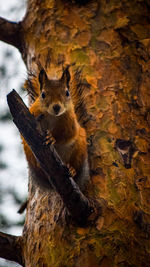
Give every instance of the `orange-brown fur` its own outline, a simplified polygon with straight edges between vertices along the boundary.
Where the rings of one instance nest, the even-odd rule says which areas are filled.
[[[37,98],[30,108],[30,112],[38,119],[42,114],[42,118],[38,122],[41,130],[43,133],[49,130],[55,140],[55,144],[54,145],[59,155],[65,164],[68,164],[75,169],[77,178],[83,171],[85,160],[87,165],[87,151],[86,134],[85,130],[81,127],[77,120],[76,113],[75,115],[74,109],[71,98],[66,96],[66,91],[69,84],[69,79],[67,75],[70,75],[67,69],[63,74],[61,80],[49,80],[44,70],[39,80],[41,88],[41,94]],[[37,173],[45,178],[45,175],[42,170],[34,155],[24,139],[23,140],[24,149],[29,166]],[[53,109],[54,105],[60,105],[60,114],[53,114],[55,113]],[[42,96],[43,92],[45,96],[44,100]]]

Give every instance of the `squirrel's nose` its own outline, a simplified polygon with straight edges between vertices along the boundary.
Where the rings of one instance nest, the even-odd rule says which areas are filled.
[[[53,107],[53,109],[56,115],[58,114],[61,108],[62,107],[58,104],[55,104]]]

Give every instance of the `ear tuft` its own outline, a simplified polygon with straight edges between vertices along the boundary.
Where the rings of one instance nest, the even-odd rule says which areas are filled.
[[[64,83],[66,83],[68,90],[69,88],[69,84],[71,76],[70,75],[69,69],[70,65],[69,65],[64,69],[61,79]]]
[[[40,85],[40,89],[41,91],[43,87],[43,83],[44,84],[46,80],[48,80],[47,74],[46,73],[44,69],[41,69],[41,70],[39,74],[39,81]]]

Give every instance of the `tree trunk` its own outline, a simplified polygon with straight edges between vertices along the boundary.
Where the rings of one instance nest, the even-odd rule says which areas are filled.
[[[88,119],[83,122],[87,132],[91,181],[85,194],[90,199],[99,203],[102,208],[102,214],[97,214],[86,227],[80,227],[73,221],[66,221],[64,205],[60,195],[54,190],[44,191],[32,183],[31,174],[29,170],[29,197],[26,215],[26,219],[23,232],[23,262],[28,266],[84,267],[115,266],[150,266],[150,175],[150,95],[149,91],[150,77],[150,26],[149,22],[150,6],[149,1],[128,0],[104,1],[85,1],[79,4],[75,1],[51,0],[28,0],[27,12],[24,20],[20,23],[22,43],[19,47],[29,72],[38,75],[40,66],[44,67],[51,79],[62,77],[62,65],[76,63],[70,68],[72,78],[80,67],[82,74],[82,80],[85,84],[86,104]]]

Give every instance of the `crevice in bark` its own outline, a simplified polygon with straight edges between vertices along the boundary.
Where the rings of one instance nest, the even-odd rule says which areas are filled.
[[[134,151],[133,143],[129,140],[117,139],[115,145],[116,150],[118,151],[121,157],[125,168],[129,169],[131,168],[131,164],[132,158]]]
[[[14,46],[15,47],[22,53],[23,49],[22,35],[22,31],[21,22],[15,22],[9,21],[1,17],[0,18],[0,40]]]
[[[71,2],[71,4],[76,4],[80,6],[84,6],[92,0],[70,0],[72,1],[68,0],[62,0],[65,2],[66,1],[67,2]]]
[[[24,265],[22,257],[22,237],[20,236],[15,236],[0,232],[0,257],[4,258],[5,259],[19,263],[21,266],[25,266]]]
[[[83,194],[78,186],[75,182],[70,175],[69,169],[65,166],[56,151],[53,145],[46,145],[44,141],[45,137],[41,135],[37,128],[37,123],[33,115],[29,111],[20,97],[14,89],[12,92],[8,94],[7,99],[10,110],[13,117],[13,120],[20,132],[23,136],[32,150],[40,164],[43,169],[47,175],[47,178],[50,183],[50,189],[52,184],[61,197],[70,214],[77,223],[83,226],[87,224],[88,217],[94,212],[94,208],[90,205],[89,201]]]

